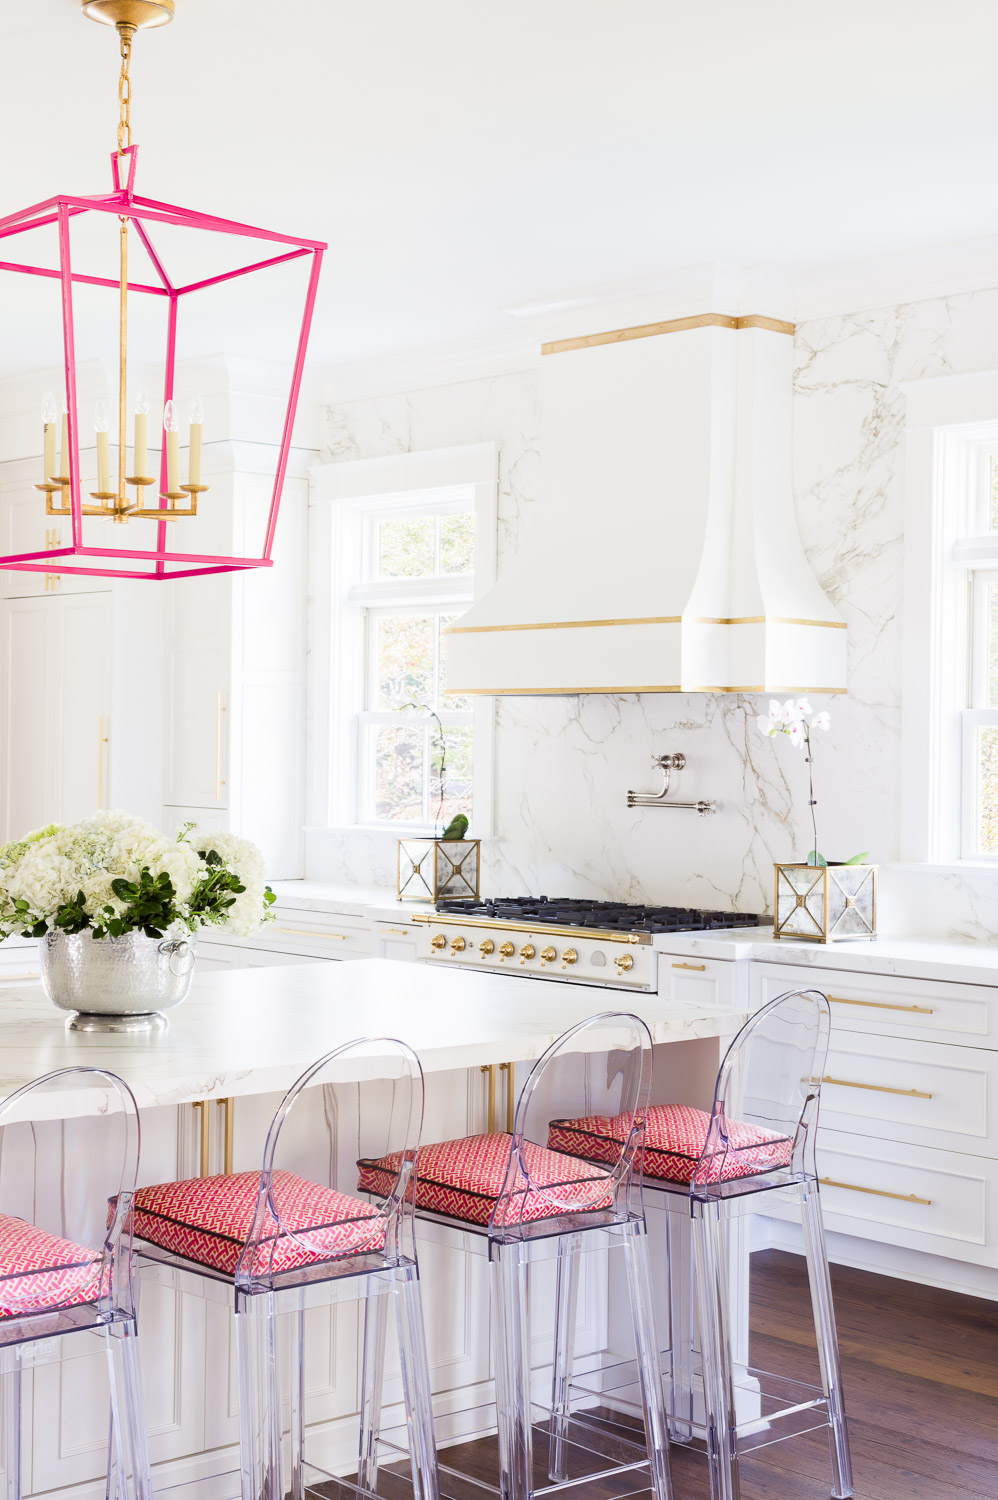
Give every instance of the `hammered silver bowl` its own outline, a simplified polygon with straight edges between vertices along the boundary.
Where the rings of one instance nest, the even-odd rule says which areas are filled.
[[[94,939],[89,932],[70,935],[52,931],[39,941],[41,981],[49,1000],[60,1009],[75,1013],[67,1023],[68,1030],[91,1032],[131,1032],[161,1029],[168,1024],[164,1012],[182,1003],[190,990],[196,958],[196,940],[189,935],[150,938],[137,931],[117,938]]]

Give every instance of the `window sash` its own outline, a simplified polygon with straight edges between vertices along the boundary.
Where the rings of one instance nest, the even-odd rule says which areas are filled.
[[[977,736],[978,729],[984,727],[998,727],[998,709],[973,709],[965,709],[961,715],[962,820],[961,857],[966,860],[993,862],[998,863],[998,852],[989,852],[981,850],[979,837],[981,806]]]

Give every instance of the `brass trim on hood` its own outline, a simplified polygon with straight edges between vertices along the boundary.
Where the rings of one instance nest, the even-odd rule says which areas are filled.
[[[493,689],[479,688],[455,688],[450,691],[466,696],[553,696],[618,695],[652,693],[770,694],[797,694],[808,693],[828,695],[837,695],[844,692],[845,688],[814,685],[774,685],[753,684],[736,686],[702,685],[662,685],[578,687],[542,687]]]
[[[712,624],[728,626],[750,624],[781,624],[820,628],[847,629],[845,622],[762,615],[750,617],[695,617],[689,616],[645,617],[479,625],[445,627],[443,634],[484,633],[514,631],[586,628],[600,628],[618,626],[636,626],[670,624]]]
[[[757,328],[793,336],[795,332],[795,324],[761,315],[734,316],[717,313],[707,313],[698,315],[608,331],[545,343],[541,347],[542,356],[666,334],[692,330],[704,327],[718,327],[736,330]]]

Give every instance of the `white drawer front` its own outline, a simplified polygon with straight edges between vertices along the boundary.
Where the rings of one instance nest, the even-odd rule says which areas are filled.
[[[661,953],[658,956],[658,977],[659,993],[661,999],[714,1005],[735,1005],[736,964],[728,961],[691,958]]]
[[[868,1139],[882,1138],[994,1157],[998,1156],[998,1053],[932,1042],[845,1032],[834,1029],[822,1088],[821,1119],[823,1127],[861,1134]]]
[[[979,985],[915,979],[782,964],[760,963],[751,965],[752,1005],[754,1009],[794,988],[816,988],[830,997],[834,1031],[859,1031],[885,1035],[919,1037],[988,1048],[998,1048],[998,989]],[[875,962],[875,951],[871,948],[871,962]]]
[[[307,953],[317,956],[333,958],[368,956],[374,951],[372,923],[364,917],[300,912],[281,912],[273,923],[265,926],[249,940],[255,948],[265,948],[291,953]]]
[[[993,1160],[889,1142],[879,1142],[824,1129],[819,1135],[817,1158],[823,1213],[828,1229],[984,1265],[998,1265],[998,1164]]]

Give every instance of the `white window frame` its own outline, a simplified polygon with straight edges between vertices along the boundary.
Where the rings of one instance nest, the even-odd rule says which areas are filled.
[[[361,797],[358,716],[366,711],[368,654],[365,639],[367,612],[384,600],[407,607],[452,595],[458,610],[493,584],[496,565],[498,450],[494,442],[322,465],[310,470],[309,568],[310,654],[308,678],[307,773],[307,821],[309,826],[416,836],[435,832],[432,824],[360,822]],[[364,582],[372,570],[364,564],[370,516],[388,517],[415,507],[454,511],[471,503],[477,519],[474,588],[465,577]],[[473,837],[490,837],[494,828],[494,704],[491,698],[477,697],[471,711],[474,736]],[[389,716],[403,725],[405,715]]]
[[[928,868],[997,867],[998,856],[982,854],[976,849],[974,731],[979,723],[998,723],[998,711],[979,708],[981,663],[974,660],[974,644],[982,648],[980,632],[973,629],[974,580],[998,571],[998,533],[990,530],[990,457],[998,454],[998,370],[903,383],[907,405],[905,448],[906,485],[904,571],[901,827],[901,860]]]

